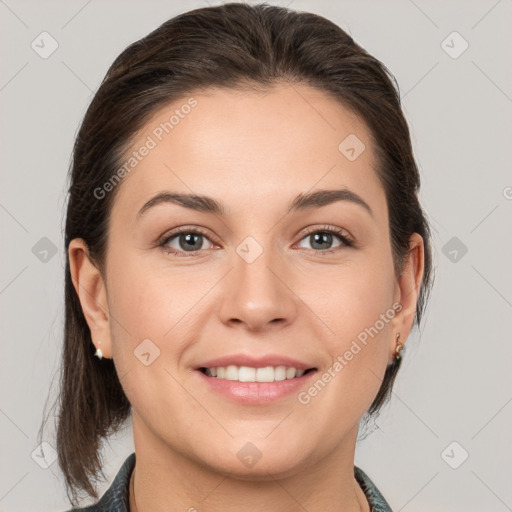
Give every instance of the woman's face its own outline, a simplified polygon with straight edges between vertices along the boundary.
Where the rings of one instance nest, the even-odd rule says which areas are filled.
[[[370,132],[359,118],[323,93],[308,87],[282,85],[261,93],[214,89],[195,94],[160,110],[138,134],[126,159],[135,158],[118,189],[111,215],[105,268],[106,282],[82,265],[84,284],[102,307],[94,313],[86,312],[94,341],[100,341],[105,357],[113,357],[122,385],[132,407],[136,449],[167,450],[218,471],[250,478],[292,474],[354,445],[359,420],[375,397],[395,349],[395,334],[400,331],[402,342],[410,332],[421,270],[420,238],[415,236],[410,266],[400,279],[394,273],[385,193],[375,171],[376,161]],[[217,377],[206,375],[200,368],[217,368]],[[71,245],[70,255],[76,254],[78,245]],[[244,382],[257,378],[273,382]]]

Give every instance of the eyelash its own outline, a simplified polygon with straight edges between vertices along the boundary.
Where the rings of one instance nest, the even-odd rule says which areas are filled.
[[[157,246],[162,248],[169,254],[179,257],[194,257],[201,256],[201,251],[192,251],[188,252],[184,251],[178,251],[166,245],[173,239],[183,234],[194,234],[201,235],[211,241],[209,234],[199,228],[190,228],[184,227],[166,236],[157,243]],[[320,228],[316,227],[310,229],[305,233],[304,233],[299,242],[311,235],[317,233],[326,233],[336,235],[344,245],[325,250],[309,249],[308,250],[313,251],[317,254],[328,254],[333,253],[345,247],[355,247],[355,243],[347,234],[345,230],[328,226],[324,226]],[[212,240],[215,244],[216,240]]]

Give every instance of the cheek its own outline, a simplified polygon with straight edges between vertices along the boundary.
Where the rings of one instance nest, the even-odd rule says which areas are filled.
[[[122,259],[123,265],[116,267],[112,264],[109,276],[109,307],[112,313],[111,327],[113,344],[113,353],[117,363],[129,368],[135,355],[144,347],[143,342],[151,349],[150,339],[157,348],[153,350],[161,355],[155,362],[161,363],[165,362],[165,367],[174,372],[180,364],[182,354],[193,341],[199,338],[204,322],[205,308],[210,308],[211,304],[207,300],[208,294],[218,281],[218,276],[206,266],[202,269],[189,267],[180,270],[170,269],[164,258],[155,264],[153,259],[141,257],[135,254],[131,256],[126,251]],[[112,263],[116,258],[116,254],[112,253]]]
[[[178,363],[187,338],[178,334],[186,318],[187,300],[187,285],[179,276],[165,277],[165,272],[161,272],[144,265],[143,258],[131,258],[125,255],[122,259],[123,264],[117,267],[111,264],[109,276],[109,308],[111,312],[111,320],[110,325],[115,366],[125,393],[133,407],[143,418],[152,418],[151,423],[165,422],[183,399],[183,390],[176,380]],[[111,262],[117,259],[113,252]],[[159,408],[154,407],[155,403],[161,404]]]
[[[171,331],[178,320],[183,316],[185,307],[190,301],[194,288],[189,286],[190,280],[176,273],[172,275],[164,268],[155,268],[147,263],[144,258],[125,256],[123,260],[123,266],[112,270],[109,277],[110,288],[109,293],[112,298],[109,305],[116,319],[125,326],[127,331],[135,337],[142,338],[154,338],[160,340]],[[115,260],[114,253],[111,260]]]
[[[387,335],[390,326],[388,321],[394,316],[393,303],[395,280],[392,259],[385,256],[385,251],[382,257],[363,257],[331,270],[327,273],[319,273],[314,280],[310,280],[308,294],[311,307],[320,318],[324,319],[331,332],[331,354],[337,349],[343,349],[351,340],[355,339],[363,332],[362,339],[367,330],[376,324],[380,334]],[[383,324],[382,317],[388,314]]]
[[[371,264],[355,267],[340,274],[340,278],[331,282],[329,286],[329,298],[321,298],[325,321],[334,333],[324,339],[324,348],[329,354],[331,362],[324,379],[333,383],[327,385],[330,389],[324,398],[333,401],[333,407],[341,415],[358,410],[362,414],[372,402],[379,388],[388,363],[389,343],[393,336],[391,321],[396,314],[393,303],[395,279],[391,258],[384,258],[374,259]]]

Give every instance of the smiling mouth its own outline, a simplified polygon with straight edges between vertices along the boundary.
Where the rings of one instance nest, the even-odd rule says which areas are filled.
[[[252,367],[244,366],[229,365],[225,367],[212,367],[208,368],[204,367],[198,368],[202,373],[209,377],[218,379],[242,382],[254,382],[265,383],[295,379],[317,370],[316,368],[302,369],[297,369],[293,367],[281,366]]]

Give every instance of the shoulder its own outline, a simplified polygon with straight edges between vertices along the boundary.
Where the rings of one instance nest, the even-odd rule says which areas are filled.
[[[130,479],[135,463],[135,453],[131,453],[122,465],[109,488],[103,495],[98,503],[84,508],[75,508],[65,512],[129,512],[129,487]]]
[[[392,509],[375,485],[364,471],[356,466],[354,466],[354,475],[365,495],[370,505],[371,512],[392,512]]]

